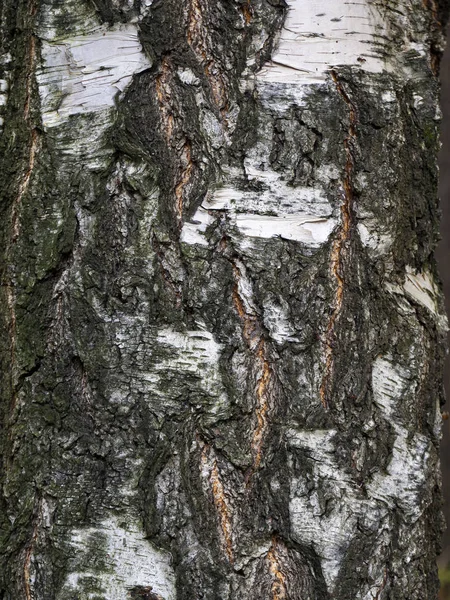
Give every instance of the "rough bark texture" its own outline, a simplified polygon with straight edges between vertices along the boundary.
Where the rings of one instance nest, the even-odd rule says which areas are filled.
[[[2,451],[0,534],[0,599],[5,600],[245,599],[250,600],[421,600],[437,598],[436,558],[441,529],[439,460],[441,381],[446,324],[432,256],[437,239],[438,66],[446,7],[435,0],[102,0],[4,0],[1,9],[1,271]]]

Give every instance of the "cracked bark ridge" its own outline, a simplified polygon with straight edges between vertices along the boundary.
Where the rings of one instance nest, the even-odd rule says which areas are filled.
[[[441,526],[439,462],[441,382],[446,324],[433,255],[437,239],[438,64],[447,9],[443,3],[410,0],[348,3],[343,0],[168,0],[4,1],[0,9],[0,135],[1,283],[1,392],[0,597],[4,600],[132,599],[371,600],[436,598],[438,585],[435,563]]]

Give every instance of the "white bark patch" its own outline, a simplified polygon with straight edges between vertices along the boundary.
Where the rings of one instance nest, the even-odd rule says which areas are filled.
[[[187,68],[184,69],[180,68],[177,71],[178,76],[181,82],[187,85],[193,85],[195,86],[200,84],[200,80],[194,73],[191,69]]]
[[[431,273],[427,272],[417,273],[410,267],[406,267],[406,275],[405,282],[403,287],[406,294],[427,308],[431,312],[436,315],[439,315],[439,310],[437,304],[439,293],[432,277]]]
[[[311,489],[311,481],[306,478],[293,479],[291,490],[290,512],[293,535],[300,542],[313,547],[321,559],[323,575],[330,594],[337,579],[341,565],[354,534],[357,520],[362,519],[367,523],[378,522],[381,517],[381,513],[374,503],[363,499],[358,490],[353,488],[351,478],[338,465],[335,458],[335,431],[325,430],[304,431],[290,430],[287,435],[290,446],[305,449],[314,465],[313,482],[315,488]]]
[[[403,295],[420,304],[430,311],[430,312],[436,319],[440,330],[444,332],[448,330],[448,321],[446,315],[442,313],[439,307],[439,291],[434,281],[433,275],[429,271],[419,272],[415,271],[411,266],[406,266],[405,280],[402,286],[392,284],[388,282],[386,286],[389,291],[396,294]]]
[[[371,219],[364,222],[357,223],[357,227],[360,238],[362,244],[371,251],[374,256],[384,256],[391,248],[393,241],[392,237],[389,235],[380,231],[379,223],[375,219]]]
[[[386,21],[370,0],[292,0],[288,2],[289,9],[286,21],[282,31],[278,47],[271,60],[258,75],[258,80],[266,82],[299,83],[311,84],[324,82],[328,71],[335,66],[346,65],[356,65],[366,72],[379,73],[387,68],[380,45],[383,40],[383,34],[387,36]]]
[[[2,106],[6,104],[7,97],[8,83],[6,79],[0,79],[0,106]]]
[[[171,348],[170,356],[157,362],[148,376],[148,387],[152,392],[165,398],[166,403],[171,392],[176,400],[182,395],[190,396],[190,401],[200,403],[214,422],[219,417],[226,416],[230,408],[230,404],[222,382],[219,364],[222,346],[215,341],[212,334],[206,331],[193,331],[181,332],[168,329],[158,331],[157,341],[161,348]],[[160,382],[165,381],[172,376],[176,376],[187,373],[196,377],[197,384],[188,390],[185,386],[181,390],[177,385],[172,385],[172,391],[160,390]],[[200,394],[196,393],[196,389],[201,390]]]
[[[430,441],[426,436],[416,433],[412,435],[408,429],[400,424],[401,420],[398,414],[398,406],[405,394],[410,393],[409,372],[402,367],[383,358],[378,358],[373,365],[372,382],[375,403],[379,406],[385,419],[390,423],[396,434],[392,455],[386,473],[377,473],[366,487],[372,497],[382,500],[390,507],[401,506],[403,513],[415,518],[419,517],[422,509],[419,494],[426,480],[430,453]]]
[[[181,234],[181,242],[188,244],[195,244],[208,246],[208,242],[205,236],[206,228],[213,223],[215,219],[201,206],[196,212],[191,222],[184,223]]]
[[[89,600],[100,597],[106,600],[123,600],[129,597],[130,589],[137,586],[150,587],[165,600],[175,600],[175,578],[171,563],[170,555],[155,548],[145,537],[139,525],[126,516],[123,520],[119,517],[111,517],[105,520],[97,527],[77,529],[72,532],[71,544],[82,569],[78,571],[70,573],[59,597],[65,597],[70,593],[76,593],[79,600]],[[99,572],[101,563],[103,572]],[[95,587],[99,591],[91,591]],[[93,561],[93,556],[98,559]]]
[[[250,171],[253,175],[249,178],[264,184],[266,189],[256,192],[247,190],[243,191],[227,186],[217,189],[212,196],[203,203],[204,207],[210,210],[223,210],[239,212],[274,213],[281,215],[295,215],[302,213],[325,218],[331,215],[331,206],[320,189],[315,188],[287,186],[281,179],[280,175],[271,170],[261,171],[256,177],[256,168],[247,169],[247,176]]]
[[[142,17],[143,17],[147,16],[150,12],[151,5],[153,4],[153,0],[142,0],[140,4],[140,13]]]
[[[208,245],[204,235],[205,211],[227,211],[229,221],[237,230],[241,239],[234,240],[242,247],[247,247],[252,238],[270,239],[276,237],[299,242],[309,247],[316,248],[326,242],[338,222],[332,215],[332,208],[324,192],[331,179],[338,177],[334,169],[324,166],[320,172],[317,187],[297,186],[288,184],[288,174],[275,171],[270,164],[273,131],[270,122],[262,122],[260,126],[260,139],[248,152],[244,162],[244,170],[230,168],[226,170],[224,185],[208,195],[194,216],[193,223],[184,223],[181,240],[191,244]],[[254,184],[251,189],[248,185],[248,181]],[[196,223],[200,224],[196,228],[192,225]]]
[[[110,28],[100,27],[84,35],[77,36],[53,43],[48,41],[42,41],[43,66],[37,74],[42,105],[42,114],[44,126],[53,127],[67,121],[70,115],[100,111],[114,106],[116,96],[126,88],[133,75],[151,66],[143,52],[138,37],[138,31],[136,25],[128,24]]]
[[[0,134],[4,124],[4,119],[3,115],[5,110],[4,108],[7,102],[8,98],[9,82],[9,78],[7,74],[5,79],[0,79]],[[8,73],[8,66],[11,62],[12,58],[10,53],[6,53],[0,57],[0,65],[4,68],[6,73]]]
[[[298,338],[294,337],[295,331],[289,318],[288,313],[289,307],[285,299],[279,298],[280,306],[272,303],[264,303],[264,325],[268,330],[272,339],[278,343],[289,342],[299,342]]]
[[[247,274],[247,270],[243,262],[237,259],[234,264],[239,271],[239,276],[235,279],[237,286],[237,291],[244,308],[245,312],[249,315],[255,316],[258,315],[258,311],[255,305],[254,300],[253,286],[251,281]]]
[[[375,403],[384,419],[393,427],[395,439],[386,471],[375,473],[366,484],[364,494],[354,481],[353,473],[342,468],[336,459],[336,432],[328,430],[303,431],[290,429],[286,435],[289,446],[302,449],[308,458],[308,464],[312,471],[293,480],[291,487],[290,512],[293,536],[299,543],[311,545],[321,559],[324,579],[331,594],[347,551],[358,530],[357,521],[371,532],[376,532],[381,553],[389,544],[388,528],[390,511],[397,506],[406,521],[413,523],[420,517],[426,497],[427,481],[430,468],[431,442],[424,435],[411,433],[402,423],[402,398],[414,392],[414,383],[407,369],[386,358],[378,358],[373,365],[372,383]],[[374,560],[371,570],[374,581],[382,582],[384,575],[385,563]],[[363,593],[361,598],[371,597]]]

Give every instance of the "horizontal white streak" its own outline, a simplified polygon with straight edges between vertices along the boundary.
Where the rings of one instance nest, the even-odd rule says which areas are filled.
[[[372,0],[288,0],[288,15],[280,36],[279,44],[270,62],[266,64],[257,76],[258,82],[288,84],[293,88],[304,85],[319,84],[325,81],[330,70],[342,66],[354,66],[360,70],[372,73],[380,73],[384,71],[398,71],[402,66],[403,56],[407,60],[411,60],[411,56],[424,57],[427,51],[425,38],[419,39],[408,30],[409,25],[407,16],[411,9],[406,0],[397,0],[398,10],[390,13],[382,8],[382,3],[377,3]],[[390,18],[403,26],[405,31],[403,39],[396,40],[397,49],[394,55],[390,46],[392,36],[392,25]],[[402,44],[398,52],[399,42]]]
[[[279,237],[283,239],[301,242],[309,246],[316,247],[322,244],[327,240],[337,223],[336,219],[322,219],[311,216],[291,216],[275,217],[250,214],[236,214],[235,219],[236,225],[242,234],[252,237],[266,238]]]
[[[263,143],[259,143],[250,152],[245,161],[245,179],[261,184],[258,191],[248,188],[238,189],[246,184],[242,181],[242,173],[231,170],[228,174],[228,184],[216,190],[206,198],[194,216],[191,223],[184,223],[181,238],[183,242],[191,244],[208,245],[203,235],[206,228],[212,222],[211,211],[228,211],[229,222],[235,226],[241,234],[250,238],[270,238],[277,237],[288,240],[298,241],[313,247],[317,247],[326,241],[337,223],[336,219],[331,218],[332,208],[320,187],[290,186],[283,179],[281,174],[275,171],[266,162],[271,150]],[[321,177],[326,180],[326,174],[324,170]]]
[[[164,330],[160,330],[157,337],[158,342],[175,348],[177,352],[166,364],[171,364],[186,368],[189,370],[194,369],[196,372],[201,366],[203,362],[212,365],[217,365],[221,350],[221,345],[215,341],[212,334],[206,331],[195,331],[179,332],[169,329]]]
[[[279,217],[247,213],[231,213],[230,222],[234,224],[242,235],[252,238],[261,238],[268,239],[276,237],[287,240],[300,242],[311,247],[317,247],[326,242],[338,221],[332,217],[328,219],[315,217],[314,215],[284,215]],[[203,224],[185,223],[182,230],[181,241],[188,244],[209,245],[203,234],[205,229]],[[197,219],[198,211],[193,218]]]

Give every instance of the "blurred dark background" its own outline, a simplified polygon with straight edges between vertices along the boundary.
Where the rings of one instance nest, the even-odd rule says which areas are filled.
[[[441,102],[443,117],[441,136],[442,146],[439,159],[440,173],[440,194],[442,211],[441,232],[442,238],[437,251],[437,258],[444,289],[447,313],[450,318],[450,26],[448,32],[448,44],[441,67],[441,79],[442,83]],[[441,585],[440,600],[450,600],[450,419],[443,421],[443,438],[441,450],[442,471],[443,475],[444,510],[448,530],[444,533],[442,554],[439,561]],[[445,385],[447,400],[445,410],[449,411],[450,399],[450,358],[447,357],[445,377]]]

